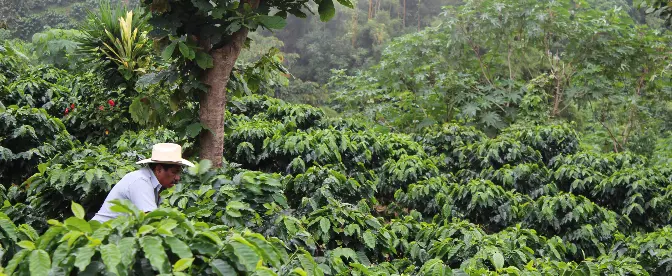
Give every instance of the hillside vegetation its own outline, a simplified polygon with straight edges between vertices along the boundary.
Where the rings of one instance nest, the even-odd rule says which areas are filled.
[[[406,35],[383,41],[366,54],[370,62],[346,66],[348,70],[322,71],[311,80],[328,80],[324,85],[295,80],[279,41],[289,33],[278,32],[276,40],[260,29],[278,29],[293,20],[242,6],[213,6],[212,1],[143,1],[140,6],[154,11],[150,14],[104,2],[74,29],[48,29],[37,32],[30,42],[19,39],[4,40],[0,47],[0,275],[672,275],[672,170],[669,166],[669,33],[655,8],[641,10],[617,1],[470,1],[445,3],[443,13],[432,19],[420,16],[436,3],[414,2],[419,25],[390,29]],[[259,27],[224,82],[223,151],[216,160],[203,159],[204,137],[217,131],[200,120],[207,77],[217,60],[182,29],[167,23],[169,8],[179,4],[195,8],[199,20],[240,11],[244,23]],[[183,171],[180,183],[163,191],[159,209],[145,214],[129,201],[115,201],[113,210],[125,214],[105,223],[90,220],[114,185],[128,173],[140,168],[135,162],[150,157],[153,144],[164,142],[181,144],[184,157],[198,164]],[[336,1],[303,2],[317,7],[311,27],[338,14],[352,15],[369,5],[370,28],[382,20],[405,20],[396,1]],[[220,38],[236,39],[235,21],[229,21]],[[303,12],[288,1],[270,2],[293,13]]]

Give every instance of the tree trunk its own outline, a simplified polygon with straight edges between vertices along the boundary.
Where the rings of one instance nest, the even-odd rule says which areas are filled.
[[[200,158],[211,160],[214,167],[221,167],[222,163],[224,138],[224,118],[227,99],[226,87],[231,73],[248,34],[248,28],[243,28],[231,35],[231,40],[221,48],[210,50],[213,60],[214,67],[206,71],[202,80],[205,84],[209,86],[209,91],[201,95],[199,115],[201,124],[202,124],[211,131],[205,130],[200,134],[200,143],[201,149]]]
[[[368,16],[367,19],[370,20],[371,20],[372,16],[373,8],[373,0],[369,0]]]
[[[358,10],[356,9],[354,10],[353,19],[353,23],[352,36],[351,41],[352,47],[355,47],[357,38],[358,26]]]
[[[420,8],[420,0],[418,1],[417,12],[417,32],[420,32],[421,21]]]
[[[406,0],[403,0],[403,17],[402,19],[404,29],[406,26]]]

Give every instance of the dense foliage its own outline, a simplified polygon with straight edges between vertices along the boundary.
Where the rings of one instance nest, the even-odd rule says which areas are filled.
[[[11,253],[5,264],[5,272],[27,273],[107,270],[120,274],[146,272],[218,273],[228,271],[285,274],[302,271],[336,274],[345,272],[395,274],[458,270],[471,274],[494,273],[531,273],[554,274],[560,271],[586,273],[669,273],[664,261],[666,243],[656,237],[658,254],[639,248],[655,235],[664,235],[672,215],[670,170],[649,168],[643,158],[632,154],[598,154],[579,151],[577,134],[567,125],[508,128],[502,135],[491,139],[473,129],[450,124],[418,135],[379,134],[355,122],[328,119],[316,108],[292,104],[257,96],[235,99],[229,109],[227,165],[219,169],[210,168],[209,162],[201,161],[176,187],[164,192],[163,208],[146,215],[123,203],[114,208],[130,214],[104,224],[82,220],[87,212],[95,211],[109,187],[134,167],[131,162],[143,157],[153,142],[176,140],[174,133],[164,132],[155,139],[145,133],[128,132],[113,147],[115,156],[104,147],[82,146],[54,158],[26,182],[28,196],[21,199],[37,213],[60,219],[45,227],[37,221],[23,220],[27,225],[17,226],[9,220],[2,226],[7,235],[3,245]],[[69,209],[72,200],[84,203],[70,208],[75,217],[52,211]],[[662,214],[653,218],[645,213]]]
[[[91,11],[79,30],[49,30],[38,33],[31,41],[3,41],[0,50],[0,275],[10,275],[434,275],[672,275],[672,173],[664,149],[669,148],[669,111],[668,32],[634,10],[620,11],[624,1],[470,1],[445,8],[441,25],[430,26],[435,2],[377,1],[321,0],[315,7],[323,18],[334,16],[337,4],[354,4],[352,24],[362,24],[358,14],[364,12],[370,37],[361,36],[361,25],[347,26],[360,34],[339,38],[371,50],[361,56],[381,55],[381,63],[355,74],[320,71],[314,79],[331,77],[328,87],[289,84],[280,51],[252,44],[230,75],[228,103],[225,108],[222,166],[211,160],[197,160],[202,147],[195,137],[208,129],[198,121],[199,102],[192,90],[204,89],[183,66],[208,67],[208,60],[190,38],[168,34],[163,44],[148,38],[151,31],[177,30],[178,25],[162,26],[166,19],[103,3],[99,15]],[[105,223],[90,220],[114,185],[126,174],[141,167],[134,162],[148,157],[154,144],[163,142],[180,143],[187,159],[196,161],[196,167],[185,169],[178,185],[162,191],[160,208],[144,214],[128,201],[115,201],[113,210],[124,214]],[[218,1],[171,1],[206,11],[199,19],[239,11],[239,6],[216,6]],[[285,23],[281,15],[242,14],[223,27],[230,28],[238,22],[279,27]],[[316,102],[328,103],[333,109],[286,102],[276,96],[314,92]],[[323,56],[322,48],[302,45],[309,37],[287,48],[305,46],[315,53],[307,59],[316,63],[344,62]],[[268,1],[265,7],[278,6],[299,16],[304,10],[291,5],[310,1]],[[389,42],[377,28],[392,32],[418,31]],[[324,36],[330,33],[306,29],[295,36]],[[278,84],[288,85],[272,97],[263,95]],[[324,29],[333,29],[346,18],[338,18]],[[269,38],[256,33],[253,38],[261,44]],[[182,17],[178,8],[165,15]],[[166,1],[151,1],[158,10]]]

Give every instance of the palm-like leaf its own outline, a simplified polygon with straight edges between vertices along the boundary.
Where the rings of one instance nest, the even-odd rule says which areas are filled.
[[[109,59],[116,63],[119,67],[122,74],[127,81],[133,76],[133,72],[145,72],[143,67],[147,65],[149,61],[146,55],[146,49],[145,47],[147,39],[142,33],[138,37],[139,28],[133,28],[133,11],[128,11],[125,18],[119,18],[120,36],[116,37],[106,28],[105,33],[108,39],[112,42],[112,47],[109,42],[102,42],[106,49],[102,49]]]

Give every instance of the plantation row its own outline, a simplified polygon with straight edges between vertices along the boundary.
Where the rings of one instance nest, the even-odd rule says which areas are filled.
[[[104,145],[93,145],[72,140],[70,131],[81,132],[66,121],[72,114],[52,114],[39,105],[1,97],[0,144],[4,207],[1,221],[2,264],[6,274],[68,274],[73,271],[97,273],[101,271],[123,274],[187,273],[196,274],[257,273],[275,275],[397,274],[440,275],[445,273],[550,275],[665,274],[672,270],[672,190],[670,169],[648,166],[646,159],[630,154],[599,154],[580,151],[578,138],[569,125],[511,127],[497,137],[489,138],[473,128],[451,125],[430,129],[421,135],[376,132],[361,122],[326,117],[320,110],[305,105],[292,105],[271,98],[253,96],[235,99],[227,105],[225,168],[213,169],[203,160],[173,188],[164,192],[163,209],[145,215],[123,202],[116,209],[131,215],[103,224],[86,221],[98,209],[110,187],[125,174],[137,168],[134,162],[148,155],[152,144],[169,140],[185,145],[187,152],[195,150],[188,137],[165,129],[126,132]]]

